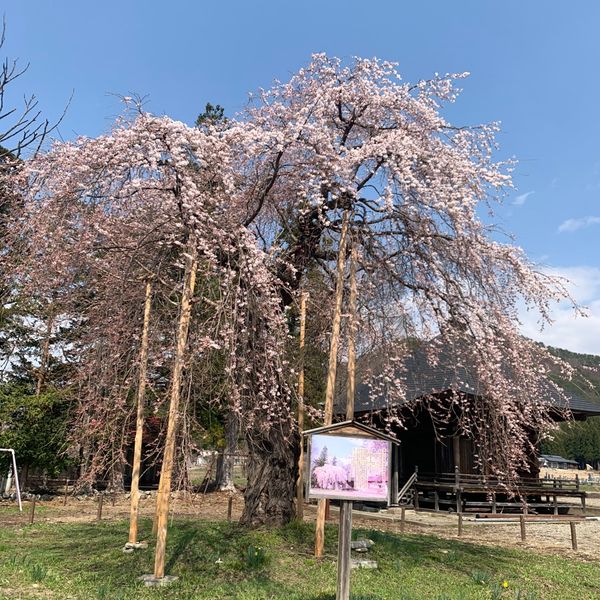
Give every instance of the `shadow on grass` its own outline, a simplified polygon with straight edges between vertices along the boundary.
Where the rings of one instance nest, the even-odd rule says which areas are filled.
[[[169,552],[170,556],[166,564],[166,572],[170,572],[179,559],[184,555],[192,543],[198,539],[199,535],[198,529],[190,527],[186,527],[183,531],[180,531],[174,548]]]

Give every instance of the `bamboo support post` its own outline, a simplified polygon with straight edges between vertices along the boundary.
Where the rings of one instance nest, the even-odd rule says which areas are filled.
[[[157,500],[157,536],[155,556],[154,577],[161,580],[164,576],[168,514],[171,485],[181,390],[181,383],[194,292],[198,265],[196,247],[192,244],[186,263],[186,267],[177,336],[176,349],[170,394],[170,401],[167,430]]]
[[[140,496],[139,487],[141,464],[144,418],[144,402],[147,373],[148,349],[148,339],[151,309],[152,289],[152,283],[146,282],[144,314],[140,354],[140,361],[138,378],[137,401],[136,428],[132,469],[131,493],[130,522],[128,542],[134,544],[138,542],[138,521]]]
[[[333,403],[337,365],[337,359],[340,331],[344,282],[345,260],[348,224],[350,215],[348,210],[344,210],[341,229],[336,272],[337,270],[335,297],[335,303],[332,324],[325,402],[325,408],[324,425],[331,425],[333,416]],[[324,526],[326,515],[326,502],[323,498],[318,500],[315,536],[315,557],[322,558],[324,551]]]
[[[299,520],[303,520],[304,512],[304,441],[302,435],[304,428],[304,384],[305,352],[306,311],[308,294],[302,291],[300,301],[300,323],[299,342],[300,364],[298,379],[298,428],[300,439],[300,451],[298,461],[298,475],[296,485],[296,516]]]

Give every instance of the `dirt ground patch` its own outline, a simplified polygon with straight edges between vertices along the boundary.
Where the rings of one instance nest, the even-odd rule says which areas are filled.
[[[548,523],[526,523],[526,541],[520,541],[520,523],[480,523],[470,516],[464,516],[462,541],[494,546],[530,549],[540,553],[574,557],[585,560],[596,560],[600,553],[600,521],[577,522],[578,552],[571,550],[570,530],[568,522]],[[63,498],[58,497],[53,500],[36,502],[35,522],[70,523],[95,523],[98,511],[98,497],[69,497],[65,506]],[[171,517],[176,519],[184,517],[202,520],[225,520],[227,516],[229,493],[216,492],[204,494],[194,494],[180,493],[174,494],[171,506]],[[458,520],[456,514],[417,512],[406,509],[406,533],[434,535],[449,540],[458,539]],[[355,510],[353,518],[354,527],[396,532],[400,532],[400,512],[384,511],[378,513],[366,513]],[[29,522],[30,501],[24,501],[23,513],[19,513],[14,502],[0,502],[0,526],[23,527]],[[108,495],[103,499],[102,520],[123,520],[129,517],[129,499],[123,494],[113,496]],[[153,518],[156,497],[152,495],[142,495],[139,513],[144,517]],[[243,495],[237,491],[233,496],[232,519],[239,520],[243,508]],[[305,511],[305,520],[312,521],[316,516],[316,506],[308,505]],[[337,509],[332,507],[331,515],[332,523],[337,522]],[[600,505],[600,499],[593,503]]]

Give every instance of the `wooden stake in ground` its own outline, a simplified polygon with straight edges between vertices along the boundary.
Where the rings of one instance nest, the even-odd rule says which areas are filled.
[[[345,210],[343,215],[338,254],[334,313],[333,316],[327,382],[326,388],[324,425],[330,425],[332,422],[336,372],[337,366],[337,355],[339,342],[344,282],[345,258],[349,217],[349,211]],[[315,557],[322,558],[324,550],[324,529],[326,506],[326,500],[319,498],[317,510],[315,538]]]
[[[157,537],[155,558],[154,575],[155,579],[162,579],[164,574],[168,513],[174,457],[176,432],[178,420],[181,389],[181,381],[191,313],[193,296],[195,288],[196,274],[198,265],[196,248],[192,247],[186,261],[186,269],[177,337],[176,350],[170,394],[170,403],[166,438],[157,499]]]
[[[340,507],[340,523],[339,528],[338,551],[337,588],[336,600],[349,600],[350,596],[351,548],[352,516],[353,501],[349,500],[342,500]]]
[[[29,524],[33,524],[34,520],[36,502],[36,498],[35,495],[34,495],[31,501],[30,507],[29,520]]]
[[[144,404],[147,373],[148,347],[148,338],[151,308],[152,290],[152,284],[147,282],[146,289],[144,315],[142,335],[140,351],[140,362],[138,380],[136,429],[132,470],[131,493],[130,521],[129,536],[128,541],[132,544],[137,543],[138,529],[138,518],[140,494],[139,491],[139,483],[141,464],[142,447],[144,416]]]
[[[300,452],[298,460],[298,476],[296,484],[296,515],[297,519],[302,520],[304,515],[304,480],[303,476],[304,464],[304,441],[302,436],[304,425],[304,379],[305,345],[306,313],[307,296],[309,295],[303,291],[301,294],[300,305],[300,338],[299,343],[300,363],[298,379],[298,428],[300,439]]]

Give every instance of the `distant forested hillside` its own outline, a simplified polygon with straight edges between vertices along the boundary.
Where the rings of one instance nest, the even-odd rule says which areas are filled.
[[[553,377],[565,390],[576,394],[580,397],[594,403],[600,403],[600,356],[588,354],[581,354],[558,348],[550,347],[546,348],[553,354],[559,357],[569,364],[574,368],[575,372],[573,377],[570,381],[557,375]]]
[[[582,467],[587,463],[597,467],[600,462],[600,417],[594,417],[582,422],[562,424],[559,432],[555,435],[554,439],[543,442],[541,446],[542,453],[555,454],[578,461]],[[558,348],[547,347],[551,353],[561,358],[573,367],[575,372],[571,381],[554,374],[553,379],[563,387],[566,391],[571,392],[590,402],[600,404],[600,356],[587,354],[581,354]]]

